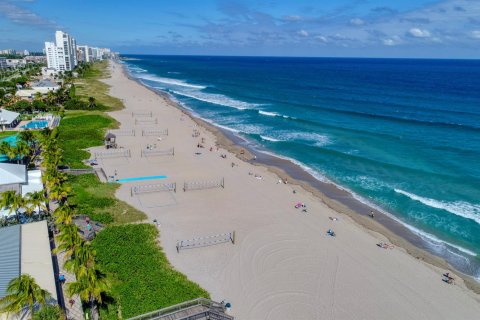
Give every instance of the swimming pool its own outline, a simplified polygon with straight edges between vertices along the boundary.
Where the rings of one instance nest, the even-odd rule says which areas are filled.
[[[116,182],[121,183],[136,181],[150,180],[157,179],[164,179],[168,177],[164,175],[160,175],[158,176],[145,176],[139,177],[125,178],[116,180]]]
[[[44,120],[33,120],[35,121],[31,121],[25,125],[21,126],[21,128],[30,129],[42,129],[46,127],[48,127],[48,121]]]

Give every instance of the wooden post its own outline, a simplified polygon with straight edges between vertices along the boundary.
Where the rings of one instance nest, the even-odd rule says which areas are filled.
[[[232,244],[235,244],[235,231],[233,231],[232,237],[231,241],[232,239]]]

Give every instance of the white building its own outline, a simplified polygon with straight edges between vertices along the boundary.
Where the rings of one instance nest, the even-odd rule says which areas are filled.
[[[8,68],[8,67],[7,63],[6,58],[2,57],[0,57],[0,69],[4,69]]]
[[[57,70],[58,71],[70,71],[76,67],[77,63],[76,51],[77,52],[76,40],[67,33],[60,31],[56,31],[55,36],[55,43],[51,42],[45,42],[45,51],[47,59],[48,68]]]
[[[6,128],[15,128],[16,126],[20,121],[20,114],[15,112],[4,109],[0,109],[0,128],[2,131]]]
[[[82,46],[78,46],[77,48],[79,52],[79,60],[85,62],[91,62],[91,48],[88,47],[90,46],[84,45]]]

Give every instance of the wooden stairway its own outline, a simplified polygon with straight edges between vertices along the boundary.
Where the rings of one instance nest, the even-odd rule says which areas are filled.
[[[131,318],[128,320],[208,320],[234,320],[232,316],[225,314],[225,310],[222,304],[203,298],[200,298],[188,301],[169,307]]]

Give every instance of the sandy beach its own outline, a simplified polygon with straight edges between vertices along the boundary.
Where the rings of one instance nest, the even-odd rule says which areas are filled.
[[[109,114],[120,123],[120,129],[135,130],[136,136],[117,136],[117,144],[125,150],[130,150],[130,157],[97,159],[107,175],[122,179],[149,176],[167,176],[163,179],[125,182],[117,192],[117,197],[146,213],[150,222],[157,220],[160,233],[160,243],[174,267],[209,291],[215,301],[226,300],[232,304],[231,314],[240,320],[253,319],[477,319],[480,312],[480,296],[468,289],[461,278],[455,276],[455,285],[442,282],[442,274],[451,270],[434,266],[414,257],[401,247],[380,248],[377,243],[390,241],[379,233],[368,230],[344,214],[334,210],[318,197],[298,185],[279,181],[279,177],[267,168],[247,163],[221,147],[217,150],[217,137],[200,125],[166,99],[125,76],[119,63],[112,63],[111,78],[104,81],[111,86],[110,94],[123,100],[126,108]],[[232,232],[236,235],[235,244],[225,243],[212,246],[177,251],[176,241]],[[177,192],[159,192],[132,196],[131,187],[155,183],[177,183]],[[223,179],[225,187],[183,192],[184,182],[219,181]],[[174,155],[141,157],[147,146],[153,150],[168,150],[174,147]],[[168,135],[142,136],[144,129],[168,130]],[[294,206],[298,203],[306,204],[307,213]],[[92,153],[106,151],[104,147],[91,148]],[[330,228],[336,233],[335,238],[326,234]],[[134,114],[152,113],[152,117]]]

